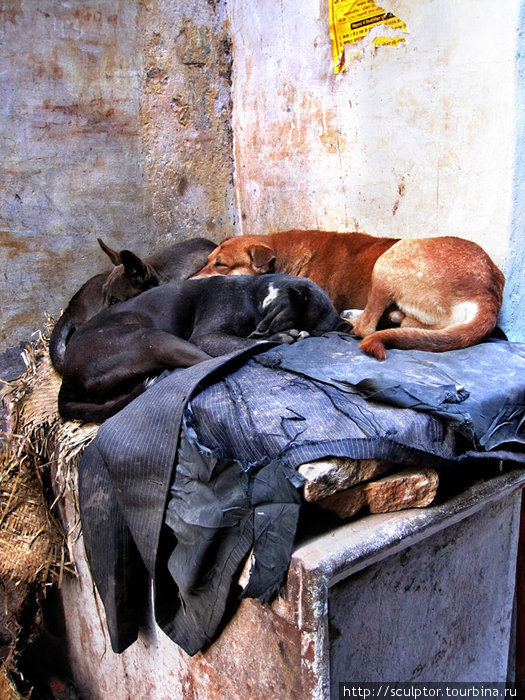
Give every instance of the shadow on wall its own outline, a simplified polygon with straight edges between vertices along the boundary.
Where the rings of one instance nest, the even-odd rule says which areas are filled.
[[[525,194],[523,190],[523,186],[525,179],[525,3],[521,7],[519,29],[517,41],[516,72],[515,127],[515,145],[511,232],[505,273],[506,277],[506,286],[500,324],[510,340],[517,342],[525,342],[525,286],[523,262],[523,257],[525,250]]]

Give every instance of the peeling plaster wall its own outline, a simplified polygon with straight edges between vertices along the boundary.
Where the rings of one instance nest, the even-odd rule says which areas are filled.
[[[366,231],[372,234],[404,237],[457,235],[478,241],[503,267],[508,245],[514,148],[514,69],[520,0],[508,0],[503,13],[494,14],[494,4],[488,0],[465,0],[459,4],[443,0],[390,0],[379,4],[408,24],[407,45],[373,48],[374,29],[361,44],[346,52],[348,71],[338,76],[333,75],[326,0],[283,5],[272,0],[229,0],[228,9],[234,43],[234,135],[236,166],[236,195],[244,234],[295,227]]]
[[[235,221],[231,119],[231,43],[225,22],[223,4],[218,0],[207,0],[167,2],[144,0],[140,15],[140,33],[145,38],[144,57],[145,79],[140,113],[147,188],[151,209],[151,231],[156,238],[170,229],[185,238],[203,235],[218,241],[234,232]]]
[[[0,350],[26,339],[43,324],[45,311],[57,316],[77,288],[93,274],[108,265],[95,240],[98,235],[115,247],[127,247],[144,254],[179,239],[203,234],[218,240],[235,231],[235,213],[233,204],[230,72],[230,42],[226,32],[221,0],[178,0],[174,2],[127,0],[77,0],[70,2],[19,0],[0,0],[0,93],[1,99],[0,162],[0,293],[1,297]]]

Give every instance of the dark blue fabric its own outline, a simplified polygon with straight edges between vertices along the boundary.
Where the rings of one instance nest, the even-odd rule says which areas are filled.
[[[259,355],[194,397],[185,412],[185,419],[203,445],[224,457],[238,459],[247,467],[262,464],[279,457],[292,466],[330,455],[351,457],[356,459],[377,458],[404,463],[453,461],[473,456],[525,461],[525,345],[503,342],[490,342],[466,349],[444,353],[390,350],[386,361],[380,362],[363,354],[354,338],[343,334],[331,333],[321,338],[310,338],[292,345],[281,345]]]
[[[178,588],[169,574],[167,563],[174,546],[173,539],[164,525],[167,499],[173,480],[183,409],[202,381],[212,381],[213,373],[227,374],[230,367],[270,345],[266,343],[202,363],[185,370],[176,370],[154,385],[101,426],[96,437],[86,450],[79,464],[79,502],[86,553],[93,577],[104,604],[112,648],[116,652],[123,652],[137,637],[140,623],[148,606],[150,576],[155,582],[155,616],[162,628],[189,653],[194,653],[209,640],[217,624],[216,617],[203,627],[194,626],[192,635],[181,605]],[[223,598],[228,595],[232,572],[228,569],[215,587],[206,590],[213,600],[218,587]],[[253,540],[252,531],[243,534],[240,559],[245,556]],[[201,482],[202,476],[197,468],[194,479]]]
[[[372,401],[432,413],[453,424],[455,429],[471,440],[475,449],[493,450],[509,443],[517,443],[516,448],[525,443],[525,344],[494,340],[465,349],[440,353],[433,353],[421,351],[389,350],[385,361],[380,362],[362,353],[357,340],[350,336],[332,333],[322,339],[312,338],[301,345],[276,347],[268,352],[258,361],[265,366],[282,368],[329,384],[343,391],[357,392]]]
[[[294,468],[302,463],[329,456],[344,456],[360,459],[376,458],[405,463],[419,462],[424,458],[428,461],[454,460],[457,456],[453,430],[436,417],[408,409],[401,411],[393,407],[373,404],[357,394],[349,394],[329,385],[313,381],[278,368],[269,369],[250,360],[242,367],[197,395],[185,410],[186,425],[194,430],[200,445],[212,450],[218,457],[239,460],[246,470],[257,467],[278,458]]]

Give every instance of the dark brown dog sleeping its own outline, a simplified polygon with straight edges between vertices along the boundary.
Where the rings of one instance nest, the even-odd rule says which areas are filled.
[[[205,264],[208,255],[215,247],[215,243],[203,238],[196,238],[168,246],[143,259],[131,251],[127,250],[116,251],[107,246],[101,239],[97,239],[99,244],[114,265],[111,270],[96,275],[88,280],[74,295],[53,329],[50,340],[49,350],[52,363],[56,370],[62,374],[66,346],[75,331],[84,323],[104,308],[126,300],[156,286],[189,278]]]
[[[146,388],[150,380],[165,369],[188,367],[213,357],[251,346],[262,339],[280,342],[293,342],[306,334],[317,335],[339,328],[341,321],[326,293],[309,280],[282,275],[271,275],[263,277],[212,278],[171,283],[147,291],[138,296],[103,310],[78,328],[66,346],[62,383],[58,398],[59,411],[63,418],[99,422],[116,413]]]
[[[436,352],[461,348],[476,344],[488,336],[495,327],[503,296],[504,276],[481,247],[470,241],[454,237],[407,239],[377,238],[366,234],[292,230],[268,235],[236,237],[225,240],[209,256],[208,263],[195,277],[215,275],[258,274],[281,272],[310,278],[327,292],[338,312],[348,309],[364,309],[363,313],[354,311],[352,321],[354,335],[363,338],[361,346],[364,351],[378,359],[385,359],[387,347],[428,350]],[[379,319],[390,307],[398,307],[390,316],[402,327],[376,331]]]

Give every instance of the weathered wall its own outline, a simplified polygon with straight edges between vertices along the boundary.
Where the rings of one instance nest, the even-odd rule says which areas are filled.
[[[377,3],[408,24],[407,43],[394,47],[372,47],[373,30],[347,57],[348,72],[337,76],[333,74],[328,25],[328,2],[320,0],[284,6],[269,0],[228,0],[228,10],[234,44],[234,133],[236,164],[236,193],[244,234],[297,227],[365,231],[377,235],[409,236],[458,235],[480,242],[501,266],[505,263],[509,233],[514,150],[514,74],[519,0],[509,0],[495,19],[491,0],[465,0],[459,4],[443,0],[391,0]]]
[[[65,577],[62,590],[70,660],[76,686],[83,698],[126,700],[130,698],[201,700],[293,700],[325,700],[338,697],[338,682],[378,680],[397,672],[397,681],[458,680],[505,681],[514,591],[516,553],[523,474],[517,471],[477,484],[442,505],[362,517],[303,543],[295,550],[284,590],[270,606],[247,598],[212,646],[190,658],[149,620],[136,642],[120,655],[111,652],[102,602],[96,596],[80,538],[74,545],[78,578]],[[69,510],[69,525],[73,530],[74,510]],[[450,640],[461,639],[455,649]]]
[[[44,310],[55,314],[71,292],[90,275],[91,266],[104,264],[103,254],[96,250],[96,234],[117,243],[119,231],[134,243],[142,238],[145,230],[145,199],[141,185],[143,174],[140,158],[140,123],[139,119],[141,58],[136,29],[138,5],[131,3],[95,1],[90,3],[69,3],[18,1],[2,1],[0,18],[2,31],[2,169],[0,198],[2,275],[0,282],[2,302],[1,343],[5,346],[25,337],[42,324]]]
[[[524,104],[518,88],[516,100],[515,62],[520,0],[509,0],[495,22],[490,1],[390,0],[386,7],[408,24],[407,44],[396,47],[372,47],[373,32],[347,56],[348,73],[333,75],[326,0],[284,6],[271,0],[177,0],[80,0],[70,3],[0,0],[2,120],[0,198],[1,325],[0,352],[42,325],[44,310],[56,315],[75,289],[106,261],[95,242],[96,235],[144,253],[179,238],[205,234],[216,240],[236,232],[259,232],[296,227],[367,231],[381,235],[410,236],[455,234],[479,241],[505,270],[509,279],[504,324],[514,340],[525,340],[525,302],[520,261],[523,253],[523,158],[515,138],[516,105]],[[523,132],[524,113],[518,112],[518,133]],[[234,58],[233,92],[230,83],[232,45]],[[235,203],[232,158],[235,154]]]
[[[99,235],[111,245],[127,247],[146,253],[176,239],[204,233],[218,240],[234,231],[230,113],[230,51],[219,2],[179,0],[175,4],[154,0],[77,0],[71,4],[45,0],[0,0],[1,63],[0,84],[2,118],[0,176],[0,293],[1,299],[0,352],[42,326],[45,311],[56,315],[79,285],[107,262],[95,241]]]
[[[139,17],[139,33],[144,41],[144,79],[140,113],[147,196],[150,201],[151,215],[148,224],[154,239],[171,230],[184,238],[203,235],[218,241],[234,232],[235,218],[233,190],[233,174],[231,116],[231,44],[224,17],[223,3],[219,0],[207,0],[167,2],[143,0]]]

